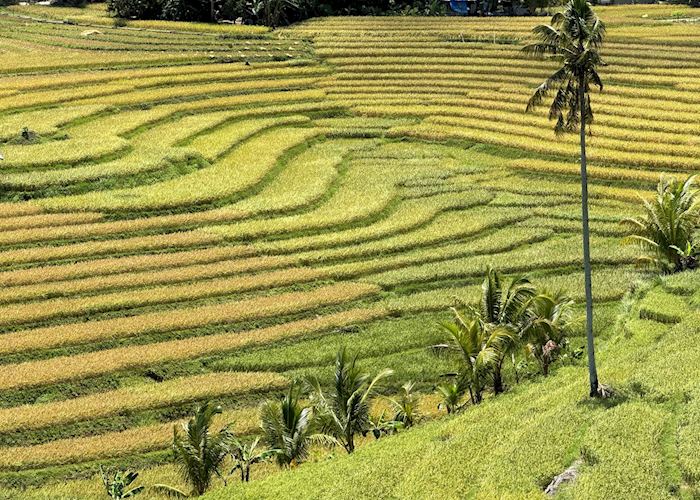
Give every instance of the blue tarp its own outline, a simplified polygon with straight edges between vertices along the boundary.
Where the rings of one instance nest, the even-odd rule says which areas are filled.
[[[450,0],[450,8],[456,13],[463,15],[469,15],[469,8],[467,0]]]

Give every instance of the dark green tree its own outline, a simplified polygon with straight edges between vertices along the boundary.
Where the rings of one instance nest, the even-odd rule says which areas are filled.
[[[290,467],[300,464],[308,458],[309,450],[312,444],[317,443],[330,445],[335,444],[335,440],[317,431],[317,427],[312,408],[301,403],[301,385],[295,381],[290,386],[287,393],[281,401],[267,401],[261,408],[261,425],[263,432],[263,439],[270,448],[276,450],[275,458],[280,467]]]
[[[588,187],[586,161],[586,135],[593,120],[590,98],[591,84],[603,90],[603,84],[597,70],[603,63],[599,52],[605,36],[605,26],[586,0],[570,0],[562,11],[553,16],[550,24],[537,26],[532,30],[538,42],[524,47],[524,52],[531,57],[556,61],[560,67],[538,87],[529,101],[526,110],[531,111],[538,107],[551,92],[555,94],[549,110],[549,119],[556,119],[555,133],[559,134],[578,131],[580,135],[581,190],[584,274],[586,302],[586,326],[590,392],[591,397],[599,395],[599,387],[594,350],[589,218],[588,209]]]
[[[700,260],[700,243],[696,234],[700,228],[700,201],[696,176],[692,176],[683,181],[665,177],[659,181],[656,195],[653,200],[644,200],[644,214],[639,217],[623,219],[622,224],[630,229],[630,234],[623,241],[628,244],[637,244],[646,254],[639,257],[638,262],[658,269],[662,272],[677,272],[697,268]]]
[[[157,491],[173,497],[183,498],[190,496],[200,496],[208,490],[215,476],[222,477],[221,467],[229,451],[229,446],[233,438],[232,433],[228,430],[228,426],[216,433],[211,432],[211,427],[215,416],[222,413],[222,408],[206,402],[197,408],[194,416],[186,423],[182,425],[182,433],[174,426],[173,449],[175,461],[179,466],[183,479],[193,488],[190,495],[170,486],[159,484],[152,487]]]
[[[357,364],[358,356],[350,356],[344,347],[339,350],[336,357],[333,389],[327,393],[323,390],[318,379],[310,380],[315,413],[322,432],[333,437],[340,442],[348,453],[352,453],[355,448],[355,435],[366,433],[370,427],[369,418],[370,400],[379,381],[394,373],[386,368],[373,378],[369,373],[361,369]]]

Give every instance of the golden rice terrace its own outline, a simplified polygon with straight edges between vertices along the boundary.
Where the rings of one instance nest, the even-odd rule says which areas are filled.
[[[221,401],[239,433],[251,432],[257,425],[256,405],[301,373],[327,370],[338,344],[358,348],[374,367],[393,366],[402,379],[432,385],[445,369],[425,352],[438,319],[455,298],[474,300],[484,268],[491,263],[509,274],[527,272],[552,289],[565,289],[582,300],[578,136],[555,137],[545,109],[525,115],[526,100],[554,66],[526,59],[520,51],[539,18],[325,18],[274,31],[253,27],[137,23],[116,29],[95,4],[84,14],[67,11],[72,23],[48,22],[58,9],[17,7],[0,10],[0,280],[0,483],[22,485],[92,473],[98,462],[155,465],[167,461],[173,423],[189,415],[195,401]],[[700,170],[700,26],[678,20],[693,13],[682,7],[630,6],[599,10],[608,25],[602,93],[592,95],[596,116],[589,147],[594,295],[600,306],[620,298],[637,272],[633,264],[636,249],[621,246],[619,219],[635,213],[662,173],[685,175]]]

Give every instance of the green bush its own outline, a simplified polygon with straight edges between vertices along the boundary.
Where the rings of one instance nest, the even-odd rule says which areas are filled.
[[[75,7],[82,8],[87,4],[87,0],[52,0],[50,5],[58,7],[70,7],[77,8]]]
[[[161,16],[162,10],[162,5],[160,0],[108,0],[108,11],[119,18],[150,19],[155,19]]]
[[[208,21],[212,19],[212,13],[213,5],[209,1],[193,0],[165,0],[163,4],[161,17],[166,20],[183,21]]]

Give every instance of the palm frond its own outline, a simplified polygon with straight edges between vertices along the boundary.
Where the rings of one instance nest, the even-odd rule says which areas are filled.
[[[598,52],[604,40],[606,31],[604,23],[597,17],[586,0],[569,0],[563,11],[554,15],[549,25],[545,24],[534,27],[532,32],[539,42],[525,46],[522,50],[528,56],[536,59],[553,58],[562,64],[557,71],[536,88],[527,104],[526,111],[531,112],[544,101],[550,93],[557,90],[549,109],[549,120],[555,120],[554,132],[558,134],[573,132],[579,129],[582,116],[589,125],[593,120],[593,113],[588,95],[590,82],[602,91],[603,83],[596,70],[598,66],[604,65]],[[581,103],[580,92],[586,96]]]
[[[526,108],[526,112],[530,112],[540,105],[541,105],[544,100],[551,92],[557,86],[568,78],[568,68],[563,67],[559,69],[544,81],[535,91],[529,100]]]
[[[153,484],[150,488],[158,494],[165,496],[169,498],[174,498],[178,499],[187,498],[190,496],[188,494],[174,487],[168,485],[162,484]]]

